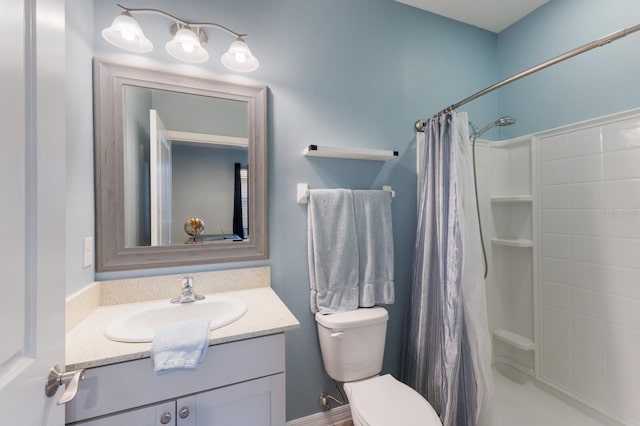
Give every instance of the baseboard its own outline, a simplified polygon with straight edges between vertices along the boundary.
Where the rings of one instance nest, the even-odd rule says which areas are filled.
[[[290,421],[286,423],[286,426],[328,426],[351,420],[350,404],[346,404],[327,411],[320,412],[312,415]]]

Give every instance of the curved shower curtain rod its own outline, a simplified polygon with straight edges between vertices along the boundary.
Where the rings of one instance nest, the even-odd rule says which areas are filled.
[[[435,118],[441,114],[450,112],[471,101],[511,83],[546,68],[573,57],[593,49],[603,46],[640,30],[640,23],[623,29],[596,40],[566,52],[553,58],[503,80],[476,93],[442,110],[431,118]],[[422,119],[415,122],[415,127],[418,132],[424,132],[427,123],[429,119]]]

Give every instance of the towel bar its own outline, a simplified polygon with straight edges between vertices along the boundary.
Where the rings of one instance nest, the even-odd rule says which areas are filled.
[[[297,204],[307,204],[309,195],[309,188],[307,183],[297,183]],[[384,185],[382,189],[389,192],[392,198],[395,198],[395,190],[393,190],[391,186]]]

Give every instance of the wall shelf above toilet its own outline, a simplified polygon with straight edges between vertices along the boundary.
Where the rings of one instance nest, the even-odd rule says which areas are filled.
[[[371,149],[366,149],[348,148],[319,145],[309,145],[303,152],[303,156],[312,157],[339,158],[344,159],[351,159],[370,160],[385,161],[399,157],[399,151]]]

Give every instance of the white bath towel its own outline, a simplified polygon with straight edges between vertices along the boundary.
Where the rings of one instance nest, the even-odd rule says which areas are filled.
[[[311,312],[331,313],[352,310],[358,308],[358,249],[355,229],[352,192],[347,189],[310,189],[308,209],[308,260],[311,292],[310,299]]]
[[[355,219],[359,258],[359,307],[371,307],[377,304],[394,304],[394,251],[391,208],[391,194],[387,191],[379,190],[353,190]]]
[[[199,363],[203,362],[209,343],[209,320],[190,320],[159,327],[154,336],[150,354],[154,362],[154,371],[158,374],[164,374],[179,369],[195,369]]]

